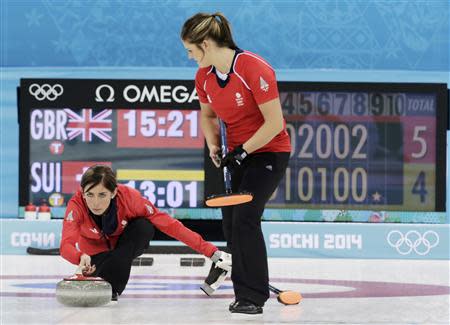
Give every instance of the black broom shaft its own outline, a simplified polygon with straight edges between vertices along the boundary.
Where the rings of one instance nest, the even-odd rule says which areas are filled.
[[[281,293],[282,291],[279,289],[275,287],[270,284],[269,285],[269,290],[277,294]]]

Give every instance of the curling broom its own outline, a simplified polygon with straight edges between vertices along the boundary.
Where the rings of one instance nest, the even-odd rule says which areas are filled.
[[[247,192],[243,192],[235,193],[232,192],[231,177],[230,173],[226,165],[223,169],[223,175],[225,187],[225,194],[212,195],[207,198],[205,202],[207,206],[212,207],[216,207],[231,206],[246,203],[252,201],[253,197],[251,193]],[[221,144],[222,158],[225,158],[228,152],[227,142],[226,135],[226,127],[224,122],[219,118]]]
[[[302,295],[298,292],[292,291],[283,291],[269,284],[269,290],[273,292],[278,295],[277,300],[281,303],[285,305],[292,305],[299,304],[302,299]]]

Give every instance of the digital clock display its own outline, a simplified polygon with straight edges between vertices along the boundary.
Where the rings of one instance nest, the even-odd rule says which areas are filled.
[[[159,181],[152,181],[146,180],[141,182],[131,181],[124,183],[126,185],[141,191],[144,197],[150,201],[161,207],[178,208],[184,205],[188,207],[198,207],[198,198],[202,196],[197,192],[198,182],[194,181],[185,182],[175,181],[167,181],[163,182]],[[183,203],[187,202],[187,204]]]
[[[291,159],[285,176],[269,202],[270,207],[314,208],[329,209],[365,209],[415,211],[443,211],[445,198],[445,147],[447,116],[446,88],[442,85],[356,84],[315,84],[281,83],[280,88],[280,98],[292,145]]]
[[[22,178],[21,205],[32,202],[38,206],[43,200],[52,206],[64,206],[79,187],[82,174],[89,166],[100,163],[110,165],[116,173],[118,181],[140,191],[143,196],[160,208],[192,208],[203,207],[204,178],[203,163],[204,138],[199,127],[199,106],[193,83],[184,81],[82,80],[21,80],[21,146],[25,154],[21,168],[25,177]]]
[[[182,111],[180,110],[143,110],[118,110],[118,124],[117,145],[121,148],[129,147],[140,148],[203,148],[203,138],[199,133],[199,111],[195,110]]]

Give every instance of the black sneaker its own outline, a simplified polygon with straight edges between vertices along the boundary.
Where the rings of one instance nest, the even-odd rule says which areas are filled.
[[[113,292],[112,295],[111,301],[116,302],[118,301],[118,296],[120,295],[116,292]]]
[[[263,309],[262,307],[257,305],[252,302],[247,301],[243,300],[239,300],[241,301],[237,301],[230,305],[229,309],[231,313],[253,314],[261,314],[263,313]]]

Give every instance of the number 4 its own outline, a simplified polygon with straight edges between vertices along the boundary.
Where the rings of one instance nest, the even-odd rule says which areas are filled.
[[[413,186],[412,193],[415,194],[420,195],[420,201],[421,203],[425,203],[426,196],[428,192],[427,193],[426,186],[426,176],[424,171],[421,171],[418,175],[418,176]]]

